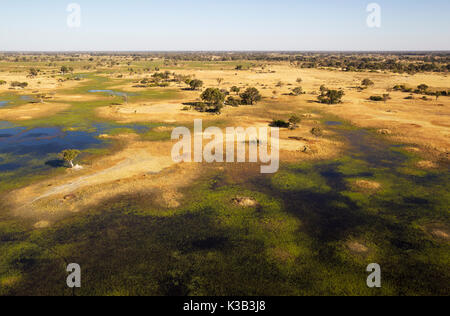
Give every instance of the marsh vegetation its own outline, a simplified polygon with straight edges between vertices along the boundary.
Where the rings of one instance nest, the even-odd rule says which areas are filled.
[[[83,286],[76,295],[446,295],[450,294],[449,191],[450,180],[448,151],[449,111],[448,54],[393,54],[208,53],[96,54],[0,54],[0,101],[0,134],[0,295],[72,295],[64,286],[67,262],[78,262],[83,268]],[[263,176],[256,164],[174,164],[170,157],[172,128],[179,126],[193,127],[192,119],[201,118],[206,126],[280,127],[280,172]],[[370,290],[366,285],[366,266],[375,261],[383,267],[383,288]],[[405,92],[436,99],[405,99]],[[66,167],[81,164],[83,169]]]

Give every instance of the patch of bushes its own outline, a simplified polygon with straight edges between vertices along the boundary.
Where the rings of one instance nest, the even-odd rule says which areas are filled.
[[[233,86],[233,88],[232,86],[230,90],[233,94],[234,92],[237,96],[239,94],[240,90],[240,88],[236,86]]]
[[[408,88],[404,85],[397,85],[393,87],[394,92],[395,91],[399,91],[407,93],[409,93],[413,92],[413,89],[412,88]]]
[[[303,88],[301,87],[297,87],[293,89],[291,93],[291,95],[298,96],[306,93],[304,91],[303,93]]]
[[[270,127],[287,128],[293,130],[297,128],[298,128],[298,124],[302,121],[301,120],[298,116],[294,115],[292,115],[287,122],[283,120],[273,120],[269,125]]]
[[[380,96],[371,96],[369,99],[372,101],[379,102],[379,101],[383,101],[383,98]]]
[[[226,105],[232,106],[234,107],[238,107],[240,105],[241,101],[238,99],[232,96],[229,96],[226,101]]]
[[[28,86],[28,83],[26,82],[22,82],[14,81],[10,83],[11,87],[17,87],[24,88]]]
[[[290,124],[290,123],[283,120],[274,120],[268,125],[271,127],[285,128],[289,128]]]
[[[390,95],[388,94],[383,94],[383,96],[372,96],[368,99],[375,102],[385,101],[383,102],[385,102],[390,99],[391,99]]]
[[[362,81],[362,86],[366,87],[374,85],[374,82],[367,78]]]
[[[312,128],[310,132],[311,132],[311,134],[317,137],[319,137],[323,136],[323,132],[321,128],[319,127],[315,127],[313,128]]]
[[[296,116],[297,115],[292,115],[289,120],[290,125],[290,129],[295,129],[297,128],[301,121],[300,117]]]
[[[318,100],[320,103],[327,104],[338,104],[342,102],[342,97],[346,94],[341,90],[331,90],[325,87],[326,86],[321,86],[320,91],[321,89],[321,95],[318,96]]]
[[[407,93],[423,94],[431,96],[436,96],[434,97],[439,98],[441,96],[448,96],[450,95],[450,91],[444,90],[431,90],[429,86],[425,84],[421,84],[415,89],[406,87],[405,85],[397,85],[393,87],[394,92],[395,91],[399,91]]]

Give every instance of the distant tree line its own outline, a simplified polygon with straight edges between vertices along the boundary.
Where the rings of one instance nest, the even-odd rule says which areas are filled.
[[[395,85],[392,89],[392,90],[397,91],[408,93],[423,94],[431,96],[435,96],[437,99],[441,96],[450,96],[450,90],[445,90],[431,89],[428,85],[424,84],[420,84],[415,88],[408,87],[405,85]]]

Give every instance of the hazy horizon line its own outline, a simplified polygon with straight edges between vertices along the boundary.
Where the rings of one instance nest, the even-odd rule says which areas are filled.
[[[11,51],[4,50],[0,50],[0,54],[9,53],[450,53],[449,49],[444,49],[442,50],[9,50]]]

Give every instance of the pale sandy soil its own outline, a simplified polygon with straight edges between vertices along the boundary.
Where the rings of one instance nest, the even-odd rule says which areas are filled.
[[[174,164],[170,157],[170,144],[160,143],[161,144],[153,143],[151,144],[143,142],[132,142],[129,146],[113,155],[105,157],[80,171],[68,170],[67,174],[57,179],[53,179],[45,185],[39,184],[33,185],[16,191],[8,197],[13,204],[29,204],[38,203],[47,198],[54,196],[63,196],[75,192],[82,187],[93,186],[128,178],[141,174],[151,174],[158,173]]]
[[[4,85],[0,85],[0,93],[9,92],[18,92],[24,95],[30,95],[37,91],[40,93],[50,93],[62,88],[64,89],[69,88],[73,88],[81,84],[84,81],[67,80],[69,81],[60,82],[58,81],[59,77],[57,74],[54,79],[48,75],[40,75],[36,77],[28,77],[26,72],[22,73],[10,72],[0,72],[0,79],[8,82]],[[24,89],[20,88],[11,88],[10,83],[14,81],[21,82],[27,82],[28,86]]]
[[[433,237],[438,241],[442,241],[447,242],[450,240],[450,231],[448,225],[447,225],[440,223],[433,223],[423,227],[422,228],[422,229]]]
[[[206,119],[211,118],[211,115],[204,114],[194,111],[181,111],[185,107],[181,103],[175,102],[171,103],[165,101],[164,103],[144,104],[138,104],[140,105],[133,104],[117,106],[102,107],[97,110],[97,114],[101,117],[114,120],[121,123],[140,122],[163,122],[168,123],[193,121],[193,119],[200,118]]]
[[[4,202],[9,204],[15,215],[36,220],[35,228],[43,228],[48,226],[71,213],[90,209],[102,201],[124,194],[144,195],[153,194],[154,198],[152,202],[168,208],[178,207],[183,195],[177,190],[193,181],[200,173],[200,169],[197,164],[186,164],[174,165],[170,155],[171,148],[170,143],[153,143],[135,142],[112,156],[100,159],[84,169],[79,171],[68,170],[65,175],[38,183],[15,191],[8,195]]]
[[[354,241],[348,241],[346,245],[351,252],[358,254],[364,254],[368,252],[369,250],[366,246],[358,242]]]
[[[354,181],[353,186],[354,190],[358,191],[367,192],[371,192],[379,190],[381,188],[381,184],[377,182],[373,181],[365,180],[360,180],[362,179]]]
[[[85,102],[101,100],[102,100],[108,97],[99,93],[89,93],[87,94],[80,95],[62,94],[56,94],[52,96],[52,100],[58,101],[75,102]]]
[[[18,121],[34,119],[49,116],[67,109],[72,105],[65,103],[51,103],[45,102],[43,103],[39,103],[27,104],[10,108],[0,108],[0,120],[7,121]]]
[[[448,233],[438,229],[436,229],[432,231],[432,234],[437,237],[440,238],[446,239],[446,240],[450,239],[450,237]]]

